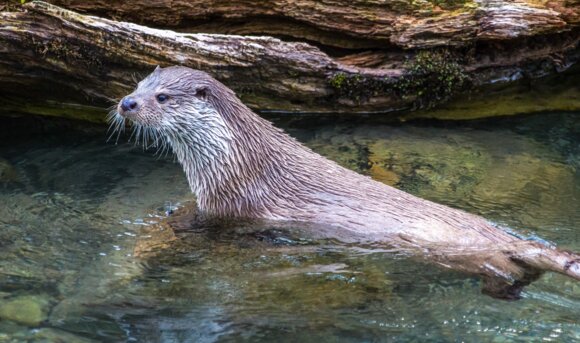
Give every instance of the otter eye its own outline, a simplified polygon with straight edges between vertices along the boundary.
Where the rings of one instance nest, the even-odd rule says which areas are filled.
[[[156,96],[158,102],[161,103],[165,103],[169,98],[169,96],[164,94],[160,94]]]

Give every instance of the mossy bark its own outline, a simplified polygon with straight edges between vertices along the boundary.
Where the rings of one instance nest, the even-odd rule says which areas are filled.
[[[431,108],[468,90],[477,92],[488,85],[509,84],[536,79],[566,71],[580,59],[578,21],[569,2],[536,4],[483,1],[479,2],[423,3],[333,0],[322,3],[307,0],[241,1],[214,0],[201,6],[200,1],[174,1],[170,4],[148,1],[63,1],[51,1],[79,11],[127,20],[138,20],[147,24],[176,30],[214,33],[183,33],[79,14],[42,2],[31,2],[21,6],[10,2],[0,14],[0,105],[12,112],[63,115],[67,116],[80,106],[86,110],[80,119],[103,120],[98,110],[111,105],[135,86],[133,79],[146,75],[157,65],[179,64],[205,70],[236,91],[245,103],[259,111],[340,113],[383,113],[406,110]],[[566,97],[566,101],[551,101],[546,109],[579,109],[578,99]],[[282,38],[230,35],[218,33],[273,34]],[[260,23],[265,19],[270,25],[248,25],[244,30],[235,28],[238,22]],[[498,114],[511,114],[507,107]],[[73,104],[65,111],[62,104]]]
[[[496,39],[500,40],[562,31],[579,22],[575,0],[536,1],[532,0],[515,1],[469,0],[429,0],[419,1],[397,0],[382,1],[354,0],[268,0],[175,0],[170,2],[131,0],[98,0],[94,1],[72,0],[49,0],[53,4],[77,11],[159,27],[206,33],[286,35],[318,42],[333,39],[324,33],[331,32],[342,37],[352,37],[357,39],[343,40],[337,39],[330,44],[342,47],[352,46],[362,38],[361,46],[373,42],[376,47],[394,46],[408,48],[446,46],[455,45],[460,46],[469,45],[475,38]]]

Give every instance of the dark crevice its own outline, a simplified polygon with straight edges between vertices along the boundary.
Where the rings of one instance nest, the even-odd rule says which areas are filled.
[[[392,44],[387,40],[368,39],[339,32],[321,29],[308,23],[293,19],[277,16],[255,16],[240,18],[224,18],[219,15],[208,16],[202,19],[187,19],[179,21],[177,25],[163,25],[155,21],[148,21],[146,17],[134,18],[125,16],[121,18],[113,16],[109,12],[95,10],[90,14],[102,17],[117,20],[121,19],[160,29],[172,30],[177,32],[188,33],[229,34],[253,36],[270,36],[288,42],[302,42],[317,47],[332,57],[342,57],[347,55],[370,51],[402,52],[401,48]]]
[[[323,30],[307,23],[287,18],[271,16],[255,16],[241,19],[225,19],[218,17],[201,20],[190,20],[182,21],[178,27],[163,27],[167,29],[171,29],[179,32],[190,33],[235,34],[253,36],[271,36],[287,42],[302,42],[317,47],[327,54],[332,57],[340,57],[370,50],[391,51],[402,51],[399,47],[393,45],[386,41],[356,37],[339,32]]]

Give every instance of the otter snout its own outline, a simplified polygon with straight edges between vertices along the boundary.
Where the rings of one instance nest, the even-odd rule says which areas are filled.
[[[128,97],[123,98],[120,103],[119,106],[118,111],[120,115],[124,115],[128,112],[133,111],[137,109],[139,104],[138,103],[136,99],[130,96],[126,96]]]

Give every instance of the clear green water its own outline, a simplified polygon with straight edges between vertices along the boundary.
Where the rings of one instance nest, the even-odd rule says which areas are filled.
[[[387,252],[306,239],[296,234],[263,228],[215,228],[184,234],[147,257],[134,257],[134,250],[154,239],[144,223],[160,220],[168,203],[179,204],[192,199],[179,166],[169,158],[157,158],[129,144],[105,143],[105,129],[43,120],[1,119],[0,138],[0,342],[367,342],[413,341],[430,342],[519,342],[538,341],[571,342],[580,340],[580,283],[550,273],[527,289],[522,300],[511,303],[482,296],[478,279],[408,260]],[[463,123],[425,122],[391,124],[365,118],[356,122],[345,120],[273,119],[279,125],[317,151],[347,166],[417,195],[481,215],[525,233],[539,236],[564,247],[580,251],[580,114],[545,114]]]

